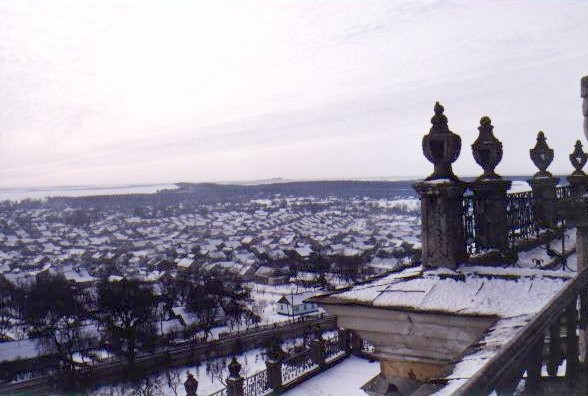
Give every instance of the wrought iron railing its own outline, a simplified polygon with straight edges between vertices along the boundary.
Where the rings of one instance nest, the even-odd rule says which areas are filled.
[[[514,247],[517,241],[523,239],[528,239],[539,234],[540,227],[535,215],[535,206],[533,193],[530,191],[526,192],[513,193],[506,196],[507,206],[506,214],[509,239],[509,246]]]
[[[467,252],[470,254],[476,253],[478,250],[476,242],[475,217],[474,204],[473,196],[471,193],[463,196],[462,205],[464,232],[465,233],[464,238]]]
[[[334,336],[324,341],[324,355],[326,362],[340,355],[346,351],[345,347],[344,342],[339,333]]]
[[[243,388],[244,392],[244,396],[257,396],[262,395],[271,390],[269,386],[267,370],[264,370],[246,378],[245,377]]]
[[[282,362],[282,384],[287,384],[308,372],[318,367],[313,361],[312,356],[312,352],[310,348],[304,351],[291,356],[286,359]]]
[[[559,186],[555,188],[555,192],[557,200],[558,199],[565,199],[572,198],[572,192],[571,187],[570,185],[566,185],[564,186]]]

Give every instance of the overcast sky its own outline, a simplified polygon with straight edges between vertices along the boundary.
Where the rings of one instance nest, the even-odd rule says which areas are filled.
[[[588,1],[549,2],[371,1],[79,1],[28,2],[16,0],[0,2],[0,187],[27,186],[253,180],[279,177],[293,179],[332,179],[426,175],[433,169],[421,153],[421,138],[428,130],[436,99],[445,106],[451,129],[462,136],[463,152],[454,167],[459,176],[481,174],[470,153],[481,115],[491,116],[497,137],[504,142],[504,160],[497,170],[503,174],[531,174],[533,167],[528,155],[538,131],[543,129],[556,153],[552,171],[570,173],[568,158],[576,139],[586,142],[582,132],[580,78],[588,73]]]

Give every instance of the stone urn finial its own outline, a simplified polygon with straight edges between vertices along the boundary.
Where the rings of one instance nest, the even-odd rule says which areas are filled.
[[[543,132],[539,131],[537,135],[537,140],[536,144],[534,148],[530,149],[530,156],[532,160],[535,165],[539,170],[532,178],[548,177],[552,177],[551,173],[547,171],[548,166],[550,165],[553,160],[554,156],[554,150],[547,145],[545,136]]]
[[[431,181],[429,180],[448,179],[454,181],[460,181],[452,170],[452,163],[456,161],[459,156],[461,148],[461,138],[449,130],[447,117],[444,114],[444,107],[437,101],[434,107],[435,114],[431,120],[432,126],[428,134],[423,137],[422,144],[423,153],[428,160],[434,164],[434,172],[424,180]]]
[[[235,378],[239,378],[240,376],[241,365],[237,360],[235,356],[234,355],[228,367],[229,371],[230,377]]]
[[[270,359],[276,361],[280,360],[284,357],[284,352],[281,347],[281,343],[279,338],[278,337],[274,335],[271,339],[267,354]]]
[[[588,160],[588,155],[583,151],[581,142],[577,139],[574,150],[569,156],[570,161],[575,170],[572,174],[572,176],[582,176],[586,175],[582,169],[585,165]]]
[[[184,387],[186,392],[186,396],[197,396],[198,382],[195,378],[193,374],[191,374],[188,370],[187,374],[187,378],[185,382],[184,383]]]
[[[502,177],[495,173],[495,168],[501,161],[503,154],[503,144],[494,136],[493,131],[494,126],[492,126],[490,117],[485,116],[480,119],[479,136],[472,146],[472,150],[475,161],[483,168],[484,172],[477,180],[498,179]]]

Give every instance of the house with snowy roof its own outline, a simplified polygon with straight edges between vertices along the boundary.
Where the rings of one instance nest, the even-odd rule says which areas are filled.
[[[276,303],[276,310],[279,314],[289,316],[296,316],[303,315],[319,311],[318,310],[318,303],[305,300],[310,296],[303,294],[293,294],[291,295],[283,295]]]

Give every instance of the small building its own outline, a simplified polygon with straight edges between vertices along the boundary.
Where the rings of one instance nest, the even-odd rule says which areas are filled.
[[[283,296],[276,302],[277,306],[277,312],[280,314],[290,316],[294,316],[307,314],[318,311],[318,307],[317,303],[313,302],[307,302],[303,301],[309,296],[305,295],[296,294],[298,295]]]
[[[281,269],[264,266],[260,266],[255,272],[253,277],[256,282],[264,284],[272,285],[276,285],[283,284],[287,283],[289,279],[287,275],[285,275],[283,270]]]

